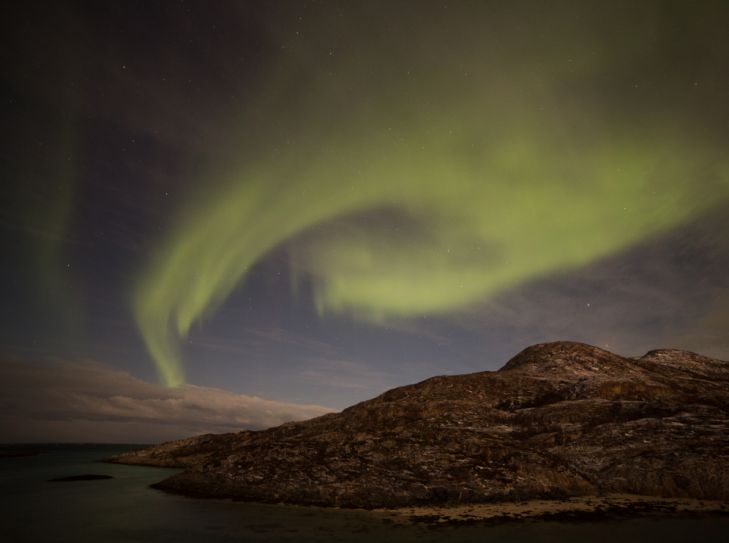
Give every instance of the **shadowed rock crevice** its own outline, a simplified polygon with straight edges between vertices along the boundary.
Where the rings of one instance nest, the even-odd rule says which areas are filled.
[[[417,384],[397,388],[337,413],[261,431],[202,436],[168,443],[116,457],[115,462],[185,468],[180,472],[155,487],[192,496],[365,508],[569,497],[608,493],[729,500],[729,386],[729,363],[678,350],[657,350],[633,360],[590,346],[569,341],[529,346],[498,371],[434,377]]]

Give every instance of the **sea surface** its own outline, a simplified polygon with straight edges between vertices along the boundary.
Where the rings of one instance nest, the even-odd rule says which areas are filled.
[[[0,542],[94,542],[168,542],[172,543],[201,542],[376,542],[521,542],[595,542],[628,543],[657,541],[663,543],[693,541],[705,543],[729,541],[729,517],[690,519],[644,519],[573,523],[535,521],[509,524],[438,527],[394,525],[384,514],[277,505],[261,505],[215,500],[199,500],[171,495],[149,488],[151,484],[171,475],[175,470],[106,464],[100,460],[132,447],[105,445],[33,445],[45,452],[32,456],[0,458]],[[114,479],[50,483],[49,479],[83,474],[111,475]]]

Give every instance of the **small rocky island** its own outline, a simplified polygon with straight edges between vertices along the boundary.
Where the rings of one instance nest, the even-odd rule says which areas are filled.
[[[120,455],[114,462],[184,468],[155,487],[191,496],[240,499],[260,502],[367,508],[483,504],[624,494],[668,498],[729,501],[729,363],[678,350],[656,350],[638,358],[625,358],[591,346],[568,341],[529,346],[501,369],[465,375],[434,377],[413,385],[400,387],[336,413],[264,430],[194,437]]]
[[[49,482],[72,482],[87,481],[104,480],[113,479],[113,476],[100,474],[83,474],[81,475],[76,475],[54,478],[49,480]]]

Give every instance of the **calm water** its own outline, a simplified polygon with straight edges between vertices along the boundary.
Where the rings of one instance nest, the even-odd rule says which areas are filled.
[[[0,542],[175,542],[324,542],[328,541],[384,543],[388,541],[509,543],[516,542],[618,542],[623,543],[657,541],[663,543],[693,541],[726,543],[729,539],[729,518],[616,521],[576,524],[538,522],[495,526],[469,526],[438,528],[392,526],[383,516],[362,512],[335,511],[301,507],[255,505],[222,501],[197,500],[164,494],[147,486],[171,474],[172,470],[102,464],[98,460],[126,449],[118,446],[80,446],[76,447],[55,447],[38,456],[0,459]],[[89,473],[112,475],[115,479],[57,483],[47,482],[52,478]]]

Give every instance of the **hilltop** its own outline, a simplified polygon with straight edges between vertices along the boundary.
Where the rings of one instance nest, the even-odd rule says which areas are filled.
[[[531,346],[512,358],[502,369],[457,376],[437,376],[413,385],[400,387],[336,413],[260,431],[203,436],[167,443],[119,456],[114,462],[185,468],[157,485],[160,489],[193,496],[240,499],[260,502],[370,508],[548,499],[621,493],[668,498],[729,500],[729,363],[678,350],[655,350],[639,358],[626,358],[589,345],[571,342],[556,342]]]

